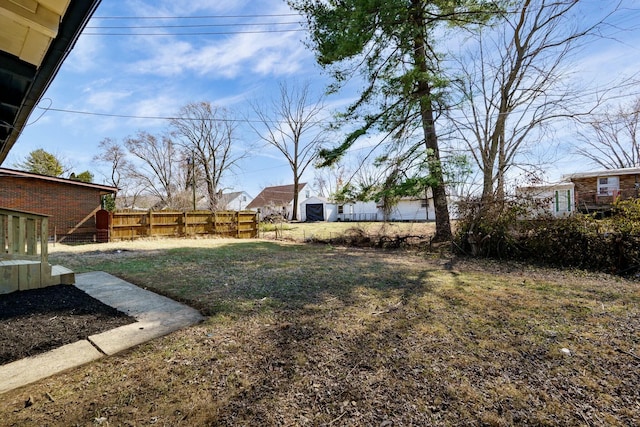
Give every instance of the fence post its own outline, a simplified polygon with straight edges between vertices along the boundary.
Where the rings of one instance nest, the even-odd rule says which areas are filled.
[[[153,213],[151,209],[148,212],[148,218],[149,216],[148,223],[148,237],[153,237],[152,227],[153,221]]]

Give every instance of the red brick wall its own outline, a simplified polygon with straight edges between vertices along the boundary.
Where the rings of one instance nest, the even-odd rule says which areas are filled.
[[[613,197],[602,196],[597,194],[598,182],[598,177],[588,177],[586,178],[575,178],[571,180],[575,185],[576,202],[579,207],[583,205],[588,205],[609,204],[613,203]],[[620,191],[619,196],[622,200],[638,198],[640,190],[636,188],[636,182],[640,182],[640,176],[634,175],[619,175],[619,187]]]
[[[96,231],[95,222],[95,211],[100,208],[100,190],[79,186],[69,183],[50,182],[45,180],[21,177],[12,177],[2,176],[0,180],[0,207],[49,215],[49,235],[53,237],[55,232],[58,241],[84,241],[93,240]]]

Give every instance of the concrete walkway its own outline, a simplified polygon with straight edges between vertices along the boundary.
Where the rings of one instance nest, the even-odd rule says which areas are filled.
[[[85,340],[63,346],[45,353],[0,366],[0,394],[105,356],[113,354],[204,320],[197,310],[131,284],[104,272],[92,272],[76,275],[76,286],[91,296],[135,318],[137,322],[91,336]]]

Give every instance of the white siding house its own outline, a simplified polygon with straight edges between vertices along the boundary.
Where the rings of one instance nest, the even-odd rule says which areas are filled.
[[[328,201],[326,198],[313,196],[303,201],[300,206],[300,221],[320,221],[331,222],[336,221],[337,215],[337,205]]]
[[[575,185],[571,182],[562,182],[553,184],[536,186],[518,187],[516,190],[517,197],[523,201],[529,201],[531,206],[530,211],[530,215],[534,217],[541,215],[551,215],[555,217],[563,217],[571,215],[575,212]]]
[[[381,214],[378,210],[377,206],[375,202],[359,202],[347,203],[341,205],[337,205],[337,220],[342,221],[377,221],[383,219]]]
[[[382,216],[378,211],[375,202],[334,203],[329,201],[325,198],[321,197],[312,197],[301,203],[301,221],[324,221],[328,222],[343,221],[374,221],[381,220]]]
[[[252,198],[247,192],[243,191],[236,192],[228,193],[223,194],[219,204],[223,205],[223,209],[235,211],[239,211],[246,210],[249,203],[251,202]]]
[[[435,212],[432,198],[424,199],[411,198],[407,197],[399,200],[397,204],[392,209],[388,216],[387,220],[392,221],[430,221],[435,219]],[[379,210],[381,217],[383,214],[383,210],[382,206],[379,206]]]
[[[301,221],[325,221],[329,222],[338,221],[382,221],[385,219],[383,210],[381,205],[371,202],[335,203],[321,197],[312,197],[303,201],[301,205]],[[432,200],[406,198],[401,200],[393,207],[387,221],[431,221],[435,219],[435,215],[434,206]]]

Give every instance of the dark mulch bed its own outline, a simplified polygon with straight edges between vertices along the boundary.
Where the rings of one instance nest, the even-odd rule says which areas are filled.
[[[34,290],[21,291],[0,295],[0,365],[48,351],[63,345],[85,339],[89,336],[120,326],[135,322],[135,319],[99,301],[74,286],[60,285]]]

